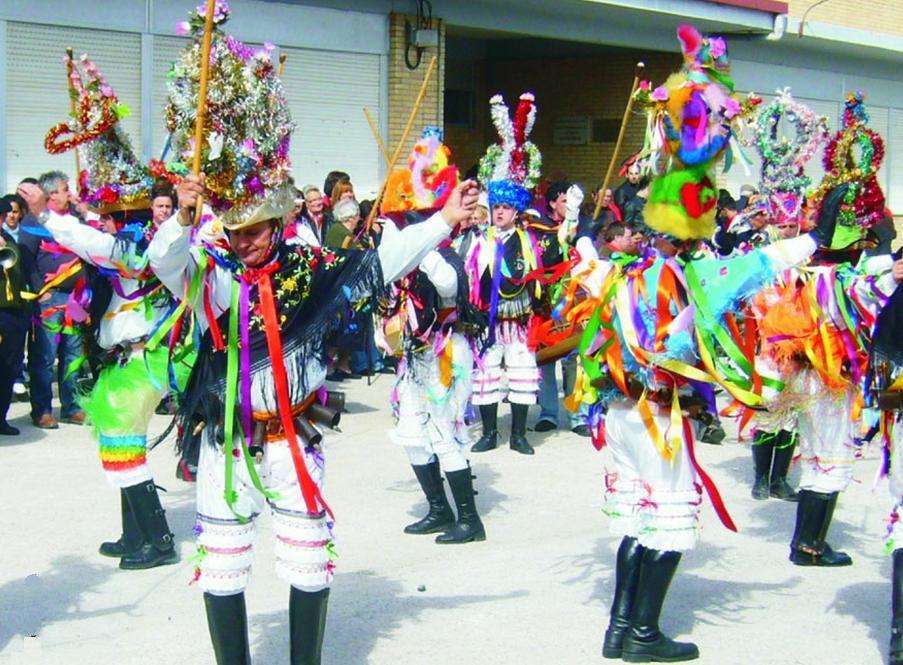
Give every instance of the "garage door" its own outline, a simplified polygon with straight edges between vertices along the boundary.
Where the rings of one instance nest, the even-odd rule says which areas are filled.
[[[7,151],[6,158],[7,178],[6,191],[11,191],[24,177],[37,177],[40,173],[53,169],[61,170],[71,175],[75,173],[74,151],[54,156],[44,150],[44,135],[54,125],[68,119],[69,107],[66,72],[63,62],[66,47],[72,47],[76,57],[85,52],[92,58],[124,104],[131,108],[131,116],[122,121],[122,125],[139,155],[141,150],[140,123],[140,36],[136,34],[49,26],[11,22],[7,26],[7,79],[6,102]]]

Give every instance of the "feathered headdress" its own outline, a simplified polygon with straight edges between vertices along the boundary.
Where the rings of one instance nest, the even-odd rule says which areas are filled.
[[[532,198],[530,191],[539,181],[541,166],[541,155],[537,147],[527,140],[535,123],[536,107],[532,93],[522,93],[513,122],[510,117],[509,109],[501,95],[495,95],[490,100],[490,113],[499,136],[499,142],[490,145],[480,163],[478,178],[488,189],[490,206],[509,204],[520,212],[527,208]]]
[[[206,131],[201,151],[201,161],[210,203],[227,229],[239,229],[268,219],[281,218],[293,207],[293,193],[288,181],[290,171],[289,144],[294,125],[290,116],[282,85],[277,77],[271,55],[274,47],[269,43],[255,50],[220,30],[231,14],[225,0],[216,0],[206,103]],[[175,153],[185,164],[190,163],[194,149],[194,130],[199,89],[201,42],[206,8],[201,4],[181,27],[195,38],[176,61],[168,78],[168,101],[165,115]]]
[[[114,91],[96,65],[85,53],[76,61],[67,54],[63,60],[69,71],[69,88],[75,109],[72,119],[68,122],[57,124],[49,130],[45,138],[45,149],[53,155],[73,149],[77,149],[83,165],[78,184],[80,197],[94,210],[101,213],[150,208],[150,192],[154,182],[154,173],[138,160],[128,137],[120,126],[120,120],[128,117],[130,111],[125,104],[120,103]],[[167,175],[161,164],[155,164],[156,173]]]
[[[761,110],[755,121],[755,147],[761,157],[762,164],[760,190],[763,195],[761,204],[771,223],[780,223],[788,221],[800,221],[802,206],[811,181],[804,171],[805,166],[827,139],[828,131],[826,118],[818,116],[808,107],[794,100],[789,89],[777,90],[776,98]],[[795,135],[789,137],[779,133],[782,118],[795,129]]]
[[[731,135],[730,123],[751,109],[755,102],[755,97],[744,104],[730,96],[735,86],[730,76],[726,42],[721,37],[703,37],[693,26],[681,25],[677,32],[683,55],[683,67],[668,78],[664,84],[654,89],[646,82],[637,90],[636,101],[647,108],[648,118],[646,142],[643,153],[650,156],[648,163],[651,170],[657,173],[660,163],[667,163],[667,170],[652,181],[648,201],[644,209],[645,223],[655,231],[681,239],[709,238],[714,232],[717,190],[710,170],[729,146]]]
[[[884,140],[875,131],[867,127],[869,116],[865,108],[863,92],[857,91],[847,95],[841,127],[826,147],[823,162],[826,173],[813,198],[816,204],[820,203],[832,189],[841,184],[849,183],[838,217],[838,226],[834,236],[833,248],[843,248],[863,238],[866,230],[881,221],[885,215],[885,197],[877,179],[877,173],[885,152]],[[857,146],[859,150],[858,162],[854,150]]]
[[[413,210],[423,211],[442,207],[458,181],[458,170],[456,166],[450,165],[451,151],[442,141],[442,130],[434,126],[427,126],[423,131],[421,138],[416,142],[408,159],[407,168],[395,170],[389,178],[381,205],[382,214],[409,212]]]

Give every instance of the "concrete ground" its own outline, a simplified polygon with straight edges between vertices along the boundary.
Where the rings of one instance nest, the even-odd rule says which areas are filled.
[[[479,505],[489,537],[484,543],[452,547],[434,545],[432,537],[404,536],[401,527],[424,510],[421,494],[402,451],[388,440],[390,377],[382,377],[371,387],[360,381],[347,384],[350,412],[343,418],[342,433],[329,436],[327,496],[337,516],[338,570],[331,596],[324,660],[328,665],[445,663],[577,665],[603,662],[600,651],[613,585],[613,558],[619,539],[610,535],[601,507],[602,468],[607,457],[570,432],[530,436],[538,448],[535,457],[523,457],[503,448],[474,458]],[[162,497],[181,552],[181,564],[139,572],[123,572],[96,552],[100,542],[119,534],[118,493],[105,484],[89,429],[66,425],[48,433],[30,427],[26,405],[15,404],[10,419],[24,434],[0,440],[2,562],[0,569],[0,663],[212,663],[200,591],[188,584],[192,575],[194,486],[174,479],[175,457],[168,441],[150,455],[157,482],[169,490]],[[708,503],[703,512],[704,531],[701,546],[686,555],[665,606],[663,628],[677,638],[691,638],[700,646],[702,664],[847,665],[884,662],[889,630],[890,563],[881,540],[889,502],[885,484],[872,491],[878,455],[873,451],[856,467],[856,481],[842,497],[831,533],[831,543],[852,553],[854,566],[844,569],[797,568],[787,563],[787,547],[795,512],[794,505],[774,500],[755,502],[748,497],[751,469],[748,448],[729,439],[723,447],[699,446],[699,456],[720,487],[741,531],[734,535],[721,527]],[[287,587],[274,576],[271,521],[260,519],[255,568],[248,596],[254,662],[272,664],[288,662]],[[162,432],[166,420],[157,417],[151,431]],[[507,437],[507,412],[500,428]]]

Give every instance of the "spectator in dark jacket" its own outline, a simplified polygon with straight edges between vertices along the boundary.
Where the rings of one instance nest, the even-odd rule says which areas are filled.
[[[84,276],[80,270],[41,296],[39,303],[40,322],[32,325],[28,350],[28,366],[31,382],[32,420],[35,426],[44,429],[55,429],[59,427],[52,413],[52,386],[55,370],[58,378],[61,407],[60,414],[62,421],[74,424],[83,424],[85,417],[76,400],[76,375],[70,369],[83,352],[83,342],[80,330],[74,326],[64,328],[66,304],[77,281]],[[23,220],[19,243],[31,266],[28,282],[34,292],[40,292],[46,279],[55,274],[64,264],[78,260],[75,255],[58,247],[44,232],[40,220],[45,211],[68,215],[70,200],[68,176],[58,171],[51,171],[41,175],[36,186],[26,183],[20,184],[18,192],[26,201],[31,213]]]
[[[26,335],[29,317],[29,308],[21,293],[27,289],[26,275],[30,267],[27,256],[24,256],[12,235],[5,226],[5,218],[12,208],[8,199],[4,197],[0,202],[0,266],[0,435],[10,436],[19,434],[19,430],[7,423],[6,419],[8,410],[12,397],[13,385],[20,373],[23,360]]]

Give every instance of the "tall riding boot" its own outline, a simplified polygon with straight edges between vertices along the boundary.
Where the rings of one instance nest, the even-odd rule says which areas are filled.
[[[323,640],[326,621],[329,592],[328,588],[315,592],[307,592],[291,587],[289,611],[290,627],[291,653],[290,661],[291,665],[320,665]]]
[[[800,490],[796,524],[790,548],[790,561],[796,565],[805,566],[844,566],[852,564],[852,559],[845,553],[835,551],[824,541],[833,515],[838,493],[822,493],[809,490]]]
[[[622,659],[627,662],[676,662],[692,660],[698,658],[699,654],[698,648],[693,643],[682,643],[674,641],[662,634],[659,628],[659,620],[663,604],[671,581],[681,558],[681,553],[674,551],[663,551],[646,548],[643,555],[631,618],[631,626],[624,637],[622,655]]]
[[[204,592],[204,599],[209,631],[217,665],[249,665],[251,661],[248,636],[247,617],[244,592],[236,594],[221,596]]]
[[[120,562],[120,568],[129,570],[150,568],[178,562],[178,555],[175,549],[173,539],[153,479],[140,484],[126,488],[126,495],[143,537],[143,545],[133,553],[123,556]]]
[[[142,546],[143,542],[142,534],[127,500],[125,489],[120,488],[122,535],[116,542],[103,542],[99,549],[99,553],[104,556],[116,558],[120,558],[128,554],[132,554]]]
[[[534,455],[534,449],[529,443],[526,438],[526,424],[529,406],[525,404],[517,404],[511,403],[512,418],[511,433],[509,443],[511,449],[521,454]]]
[[[465,543],[475,541],[484,541],[486,537],[485,530],[477,512],[475,504],[475,492],[473,486],[473,478],[470,467],[457,471],[447,472],[446,476],[453,496],[458,515],[457,522],[445,533],[437,536],[436,542],[442,544],[450,544]]]
[[[757,432],[751,446],[755,472],[754,484],[751,493],[753,499],[764,500],[769,497],[769,472],[771,467],[774,448],[774,434],[765,432]]]
[[[498,409],[498,402],[491,404],[479,405],[479,409],[482,423],[482,436],[471,448],[471,452],[485,452],[496,448],[498,444],[497,417]]]
[[[429,508],[427,515],[420,520],[405,527],[404,532],[410,534],[427,534],[441,532],[451,527],[455,521],[455,517],[446,497],[438,460],[433,460],[427,465],[412,465],[414,472],[427,499]]]
[[[896,549],[893,553],[892,605],[892,615],[891,634],[889,654],[889,665],[903,665],[903,549]]]
[[[800,501],[798,495],[788,483],[786,479],[795,449],[795,434],[785,430],[781,430],[775,446],[773,464],[771,469],[770,486],[770,496],[792,502]]]
[[[602,653],[604,658],[617,659],[621,658],[624,637],[630,626],[631,614],[639,576],[643,555],[645,548],[639,544],[636,538],[625,536],[622,540],[617,554],[616,575],[614,596],[611,608],[609,625],[605,633]]]

